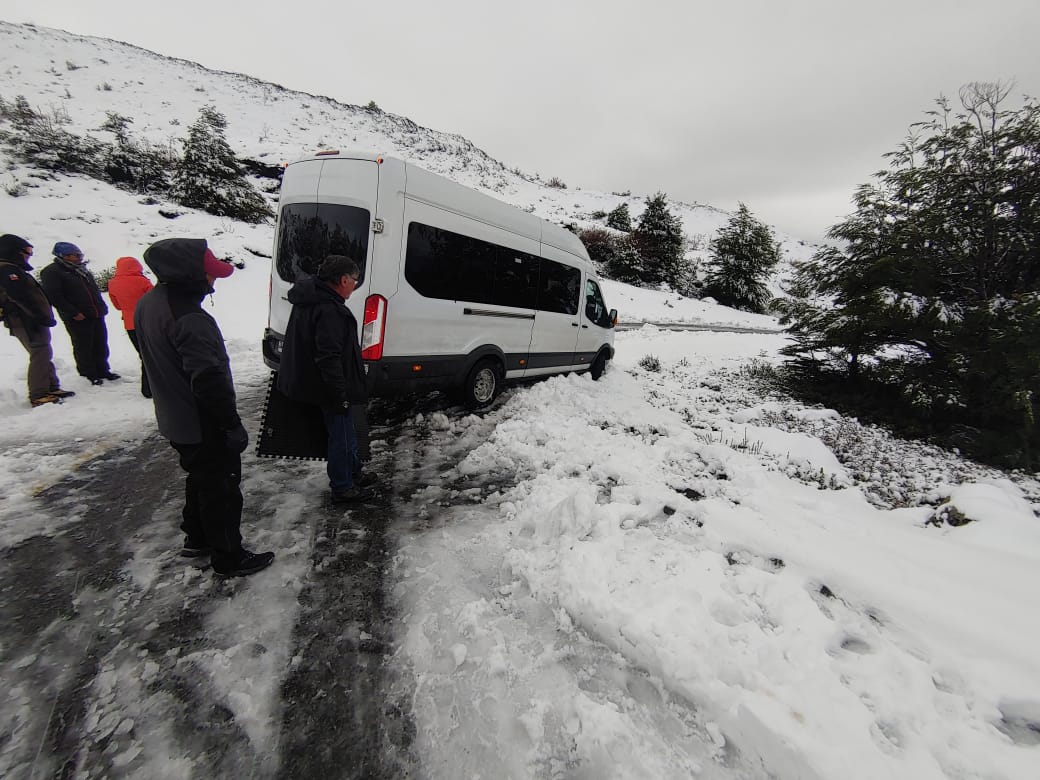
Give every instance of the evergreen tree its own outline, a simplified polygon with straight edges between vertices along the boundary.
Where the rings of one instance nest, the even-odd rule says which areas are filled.
[[[622,202],[606,216],[606,226],[626,233],[632,231],[632,222],[627,202]]]
[[[171,197],[182,205],[203,210],[211,214],[257,223],[274,215],[263,196],[243,177],[243,171],[225,138],[226,118],[211,106],[201,108],[198,118],[189,129],[188,137],[184,143],[184,155],[174,175]]]
[[[856,377],[899,389],[909,406],[924,419],[997,432],[1002,452],[1020,465],[1035,464],[1035,449],[1040,443],[1036,390],[1040,376],[1040,224],[1040,105],[1030,98],[1016,111],[1001,108],[1010,87],[998,84],[971,84],[961,90],[962,111],[955,114],[944,98],[889,158],[891,165],[855,193],[856,213],[830,229],[828,236],[845,244],[844,250],[825,249],[799,270],[793,299],[782,307],[796,342],[785,351],[818,367],[840,366]],[[988,434],[976,433],[972,437],[977,444]]]
[[[780,259],[780,248],[769,228],[753,216],[744,204],[740,202],[738,211],[710,243],[710,261],[705,284],[705,294],[714,298],[721,304],[746,311],[764,313],[771,298],[765,283],[768,276]]]
[[[143,193],[166,194],[170,188],[168,170],[175,169],[179,161],[171,148],[155,146],[146,141],[139,142],[130,137],[129,128],[134,120],[114,112],[107,112],[106,120],[99,129],[113,133],[117,143],[108,147],[104,159],[104,173],[107,180]]]
[[[630,235],[632,244],[642,260],[642,282],[654,285],[664,282],[674,287],[680,286],[684,276],[684,239],[680,220],[668,210],[665,194],[660,192],[646,199],[646,206],[637,225]]]
[[[617,239],[612,256],[604,263],[603,270],[607,277],[626,284],[638,284],[644,281],[644,275],[642,265],[642,259],[628,236],[622,236]]]

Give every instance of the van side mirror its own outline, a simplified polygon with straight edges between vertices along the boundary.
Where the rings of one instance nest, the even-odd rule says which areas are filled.
[[[610,327],[616,327],[617,323],[617,318],[618,314],[616,309],[611,309],[609,312]]]

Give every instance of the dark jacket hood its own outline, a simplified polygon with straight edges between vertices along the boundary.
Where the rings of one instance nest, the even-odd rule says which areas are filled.
[[[196,287],[201,285],[200,289],[204,291],[209,289],[204,269],[203,261],[208,242],[204,239],[193,239],[176,238],[163,240],[153,243],[143,254],[146,265],[153,271],[160,282],[173,285]]]
[[[21,253],[23,249],[33,247],[30,243],[21,237],[11,234],[5,234],[0,237],[0,258],[11,262],[28,270],[32,270],[32,268]]]
[[[288,301],[295,306],[313,306],[323,302],[332,302],[342,305],[345,300],[340,296],[325,283],[313,276],[301,274],[287,294]]]

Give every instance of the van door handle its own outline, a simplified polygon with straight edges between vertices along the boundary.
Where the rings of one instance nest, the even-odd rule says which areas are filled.
[[[578,327],[579,325],[578,323],[574,322],[572,322],[572,326],[574,327]]]

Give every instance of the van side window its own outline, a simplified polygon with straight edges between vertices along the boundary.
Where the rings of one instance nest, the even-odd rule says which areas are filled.
[[[448,237],[449,257],[454,259],[457,276],[455,293],[452,298],[477,303],[493,303],[493,294],[496,252],[495,245],[483,241],[447,231],[439,231]]]
[[[444,231],[412,221],[408,230],[405,267],[405,278],[423,296],[436,299],[454,300],[457,274],[454,265],[449,259],[449,249]]]
[[[498,247],[494,287],[494,304],[532,309],[536,307],[539,274],[540,257],[502,247]]]
[[[409,225],[405,261],[405,278],[421,295],[432,298],[527,308],[534,308],[538,286],[539,258],[533,255],[460,234],[411,221]]]
[[[596,325],[603,327],[610,327],[612,323],[600,290],[598,284],[591,280],[587,280],[586,287],[586,302],[585,313],[587,318]]]
[[[537,308],[540,310],[573,315],[578,312],[581,273],[579,269],[547,259],[541,258],[541,280],[539,286]]]
[[[314,274],[325,257],[331,254],[345,255],[355,261],[361,270],[361,281],[365,277],[370,219],[370,211],[357,207],[324,203],[320,204],[288,204],[281,209],[278,225],[278,249],[276,271],[285,282],[294,282],[299,273]]]

